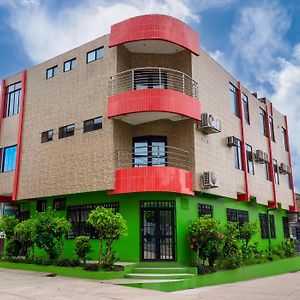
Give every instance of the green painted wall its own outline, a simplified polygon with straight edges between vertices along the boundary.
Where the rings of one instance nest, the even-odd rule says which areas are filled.
[[[222,225],[226,224],[227,219],[226,212],[226,208],[231,208],[248,211],[250,222],[259,221],[259,213],[268,211],[265,206],[256,204],[255,202],[246,203],[237,201],[232,199],[204,194],[193,196],[178,195],[170,193],[142,193],[118,195],[108,195],[105,191],[70,195],[67,196],[67,206],[72,206],[110,202],[119,202],[120,212],[127,222],[128,226],[128,235],[115,243],[115,248],[121,261],[140,261],[140,201],[151,200],[172,200],[176,201],[176,228],[177,234],[176,241],[177,249],[176,253],[178,262],[184,264],[190,264],[192,256],[187,239],[186,229],[188,221],[198,217],[198,210],[197,205],[200,203],[213,205],[214,213],[214,217],[220,221]],[[283,233],[282,216],[287,215],[284,210],[277,209],[269,212],[274,215],[276,227],[276,239],[271,239],[272,247],[283,240]],[[30,210],[32,216],[35,212],[36,208],[36,201],[20,201],[20,207],[21,211],[25,211]],[[64,248],[64,256],[68,258],[74,257],[73,240],[66,240]],[[90,259],[97,259],[98,251],[98,240],[92,240],[92,245],[93,251],[90,255]],[[261,249],[268,249],[268,239],[261,241],[260,232],[255,238],[256,241],[260,241],[260,245]],[[47,200],[48,207],[52,207],[53,198],[49,197]],[[60,215],[66,217],[67,211],[60,211]]]

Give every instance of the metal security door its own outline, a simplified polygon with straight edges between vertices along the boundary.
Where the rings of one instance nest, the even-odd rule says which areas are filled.
[[[175,210],[175,201],[142,201],[141,204],[141,241],[142,260],[147,261],[171,261],[175,260],[175,224],[174,220]]]

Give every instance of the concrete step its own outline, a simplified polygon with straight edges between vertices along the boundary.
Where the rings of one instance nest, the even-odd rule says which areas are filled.
[[[188,273],[165,273],[130,273],[125,275],[125,278],[138,279],[186,279],[194,277],[194,274]]]
[[[177,273],[175,274],[181,273],[196,274],[196,268],[184,267],[137,267],[132,270],[132,273],[146,273],[165,274],[172,274]]]

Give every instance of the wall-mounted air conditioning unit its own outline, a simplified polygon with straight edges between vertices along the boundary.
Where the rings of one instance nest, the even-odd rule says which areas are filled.
[[[270,162],[270,158],[268,153],[264,152],[263,155],[264,164],[265,163],[269,163]]]
[[[255,157],[255,161],[263,164],[265,163],[264,158],[264,152],[261,150],[256,150],[254,157]]]
[[[237,139],[237,138],[233,136],[229,136],[227,139],[227,145],[231,147],[238,147],[239,145],[239,139]]]
[[[215,172],[204,172],[202,176],[202,184],[204,189],[206,189],[217,188],[219,185],[219,180]]]
[[[279,167],[279,171],[280,173],[285,175],[286,174],[290,174],[291,170],[289,166],[283,163],[281,163]]]
[[[201,116],[201,121],[197,123],[197,129],[207,134],[210,134],[217,133],[221,132],[221,121],[214,116],[214,115],[207,113],[202,113]]]

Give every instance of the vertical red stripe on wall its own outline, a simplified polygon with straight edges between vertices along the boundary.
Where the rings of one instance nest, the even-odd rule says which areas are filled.
[[[292,170],[292,165],[291,156],[290,147],[289,138],[288,127],[287,116],[285,116],[285,120],[286,136],[287,145],[288,153],[288,159],[291,172],[290,177],[291,186],[293,195],[293,206],[290,206],[289,210],[292,212],[297,212],[296,197],[294,187],[293,175]]]
[[[249,186],[248,170],[247,165],[247,158],[245,140],[244,120],[244,115],[242,101],[241,85],[239,81],[238,84],[238,103],[240,116],[241,128],[241,142],[242,162],[242,166],[244,171],[245,183],[245,194],[241,194],[236,198],[240,201],[250,201]]]
[[[270,160],[269,169],[270,178],[272,183],[273,195],[273,201],[269,201],[268,203],[268,207],[271,208],[277,208],[277,201],[276,188],[274,172],[273,158],[272,149],[272,143],[270,131],[270,116],[268,106],[268,101],[266,104],[266,125],[268,137],[268,144]],[[272,111],[272,105],[271,107],[271,113]]]
[[[14,183],[13,190],[12,200],[15,201],[17,200],[18,192],[19,181],[20,165],[21,160],[22,140],[22,135],[24,116],[25,103],[26,89],[26,77],[27,73],[25,69],[22,73],[22,91],[21,95],[20,112],[19,118],[18,135],[17,151],[16,164],[14,179]]]

